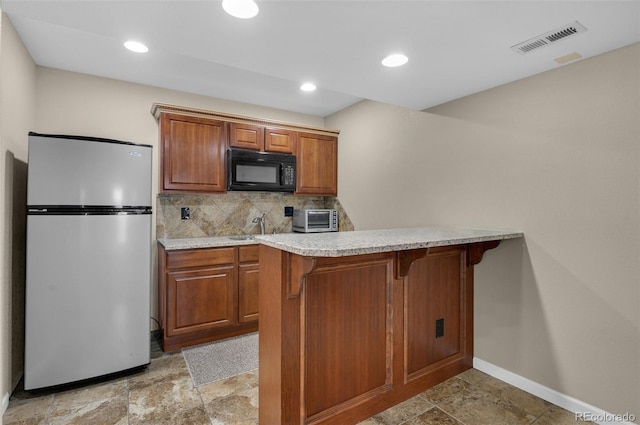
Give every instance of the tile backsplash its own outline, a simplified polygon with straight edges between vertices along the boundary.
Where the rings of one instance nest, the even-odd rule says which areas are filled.
[[[287,233],[292,231],[292,217],[284,217],[284,206],[291,206],[295,208],[336,208],[339,214],[339,231],[347,231],[355,229],[337,198],[320,196],[299,196],[291,194],[264,192],[231,192],[224,194],[158,194],[156,208],[156,238],[183,238],[209,236],[252,234],[260,233],[260,225],[251,221],[256,217],[266,214],[265,233]],[[181,220],[181,207],[188,207],[190,211],[190,220]]]

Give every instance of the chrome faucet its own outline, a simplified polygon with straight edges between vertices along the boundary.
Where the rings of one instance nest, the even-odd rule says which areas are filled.
[[[260,234],[264,235],[265,233],[265,224],[266,218],[265,220],[266,213],[263,213],[261,217],[256,217],[251,221],[254,223],[259,223],[260,225]]]

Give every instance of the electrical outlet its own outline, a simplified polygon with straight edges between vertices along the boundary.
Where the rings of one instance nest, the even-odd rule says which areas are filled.
[[[190,208],[188,207],[182,207],[181,210],[181,220],[190,220]]]
[[[294,208],[291,206],[285,206],[284,209],[284,216],[287,217],[291,217],[293,216],[293,212]]]
[[[444,336],[444,318],[439,318],[441,319],[437,319],[435,323],[436,329],[436,338],[439,338]]]

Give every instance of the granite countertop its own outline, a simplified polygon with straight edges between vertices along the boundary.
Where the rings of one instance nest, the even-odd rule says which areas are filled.
[[[374,230],[308,234],[298,234],[256,235],[255,239],[261,243],[281,250],[305,256],[335,257],[423,248],[519,238],[525,235],[521,232],[483,229],[476,229],[445,227],[421,227],[415,228]]]
[[[422,227],[415,228],[372,230],[306,234],[300,233],[293,233],[258,235],[251,235],[252,239],[238,239],[231,236],[215,236],[173,239],[167,238],[158,239],[159,243],[163,245],[166,250],[173,250],[203,248],[210,248],[242,245],[263,244],[286,251],[305,256],[315,256],[334,257],[442,246],[497,240],[520,238],[524,236],[522,232],[485,229],[477,229],[446,227]]]
[[[161,238],[157,241],[167,250],[195,249],[196,248],[210,248],[231,246],[256,244],[260,243],[255,239],[234,239],[234,236],[209,236],[205,237],[181,238]]]

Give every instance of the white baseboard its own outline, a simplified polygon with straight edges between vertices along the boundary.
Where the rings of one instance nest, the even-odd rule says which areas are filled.
[[[583,414],[582,417],[589,416],[590,420],[601,425],[612,424],[635,425],[635,422],[625,421],[627,418],[621,418],[623,414],[615,415],[552,389],[544,386],[507,370],[475,357],[473,358],[473,367],[478,370],[536,396],[558,406],[575,414]],[[640,418],[635,418],[631,415],[627,414],[629,420],[634,421]]]
[[[0,418],[3,416],[7,409],[9,404],[10,395],[7,393],[6,392],[2,398],[0,413]],[[0,422],[1,423],[2,423],[1,419]]]

